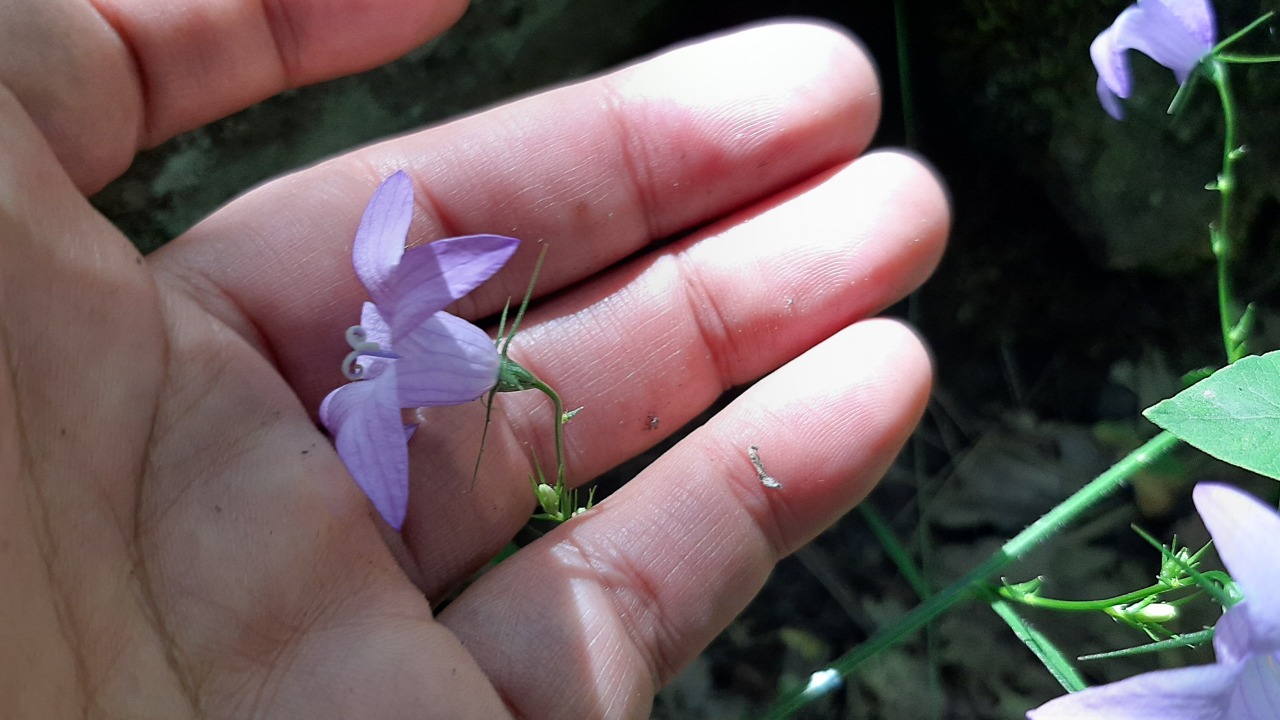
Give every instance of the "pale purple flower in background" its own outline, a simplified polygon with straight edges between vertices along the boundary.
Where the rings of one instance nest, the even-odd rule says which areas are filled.
[[[1193,490],[1196,506],[1230,575],[1243,594],[1244,600],[1229,608],[1216,625],[1214,637],[1216,664],[1152,672],[1110,684],[1088,689],[1058,698],[1027,714],[1030,720],[1273,720],[1280,717],[1280,514],[1247,493],[1225,485],[1201,483]]]
[[[319,414],[348,470],[385,520],[397,530],[402,526],[408,505],[408,440],[416,426],[403,425],[401,409],[463,403],[477,398],[495,386],[501,361],[494,343],[483,330],[441,310],[495,274],[514,252],[520,241],[503,236],[477,235],[441,240],[405,252],[405,243],[414,208],[412,182],[404,172],[396,172],[376,190],[363,215],[352,247],[355,271],[373,301],[363,304],[360,325],[347,330],[347,339],[353,350],[343,362],[343,373],[355,381],[337,388],[323,400]]]
[[[1097,92],[1104,109],[1115,119],[1122,119],[1123,113],[1119,100],[1130,97],[1132,77],[1126,54],[1128,50],[1138,50],[1173,71],[1178,84],[1183,84],[1201,60],[1213,47],[1216,41],[1216,25],[1213,8],[1208,0],[1139,0],[1136,4],[1124,9],[1111,26],[1098,35],[1091,45],[1090,54],[1098,73]]]

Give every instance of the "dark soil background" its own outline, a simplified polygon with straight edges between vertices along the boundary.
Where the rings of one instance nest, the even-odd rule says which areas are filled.
[[[886,101],[878,146],[908,144],[934,164],[953,192],[956,221],[948,256],[930,284],[892,312],[915,322],[936,351],[938,378],[935,401],[917,436],[871,500],[938,589],[984,559],[1006,539],[1154,432],[1138,412],[1178,388],[1182,372],[1222,362],[1206,226],[1216,213],[1216,196],[1203,188],[1217,173],[1222,149],[1216,99],[1206,85],[1183,115],[1172,119],[1163,112],[1175,89],[1170,73],[1135,55],[1136,91],[1125,123],[1111,121],[1097,104],[1087,44],[1123,9],[1124,2],[968,0],[905,2],[904,34],[897,34],[892,3],[838,0],[629,0],[477,0],[455,30],[395,63],[358,76],[290,92],[142,155],[129,172],[94,198],[94,203],[144,249],[155,248],[251,185],[348,148],[610,67],[692,37],[770,18],[807,15],[845,26],[863,41],[880,65]],[[746,613],[658,698],[655,718],[757,717],[774,697],[919,603],[857,512],[784,564]],[[1061,691],[988,608],[970,603],[876,660],[804,716],[826,718],[1014,718]],[[1274,488],[1184,451],[1011,573],[1013,581],[1045,574],[1053,596],[1107,597],[1148,585],[1158,560],[1128,528],[1135,522],[1166,541],[1173,531],[1189,545],[1202,540],[1187,494],[1196,479],[1238,479],[1265,494]],[[1276,291],[1280,278],[1280,145],[1272,141],[1280,116],[1280,69],[1264,66],[1235,73],[1245,155],[1237,222],[1249,232],[1238,281],[1243,294],[1259,302],[1260,351],[1280,346]],[[1142,643],[1144,638],[1106,619],[1061,624],[1058,618],[1032,616],[1073,655]],[[1086,665],[1095,682],[1210,657],[1179,654]],[[1223,35],[1242,27],[1273,3],[1219,2]],[[1264,30],[1249,42],[1257,53],[1280,53],[1273,32]],[[1214,622],[1212,612],[1186,617],[1181,630]],[[905,38],[905,94],[899,80],[899,38]],[[633,462],[605,482],[634,473]]]

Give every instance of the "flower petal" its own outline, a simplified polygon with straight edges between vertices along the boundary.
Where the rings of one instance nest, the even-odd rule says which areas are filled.
[[[1212,23],[1212,12],[1205,7],[1198,12],[1191,3],[1174,0],[1139,0],[1139,5],[1146,13],[1145,31],[1134,36],[1135,43],[1133,47],[1147,54],[1159,63],[1172,70],[1178,83],[1183,83],[1203,57],[1211,50],[1216,31]],[[1209,13],[1209,26],[1193,25],[1204,11]]]
[[[1100,102],[1106,112],[1113,118],[1117,120],[1124,120],[1124,114],[1123,109],[1119,101],[1119,97],[1108,87],[1102,77],[1100,76],[1097,82],[1097,94]]]
[[[441,312],[429,317],[409,334],[396,339],[396,351],[402,356],[396,363],[399,380],[399,407],[404,408],[456,404],[474,400],[492,388],[497,380],[500,359],[492,339],[477,327],[455,316]]]
[[[1216,21],[1212,4],[1207,0],[1161,0],[1161,4],[1171,13],[1176,16],[1190,34],[1202,47],[1210,48],[1217,42]]]
[[[356,274],[375,303],[382,304],[389,293],[393,273],[402,257],[414,207],[412,180],[402,171],[398,171],[383,182],[374,193],[363,214],[353,245],[353,262]]]
[[[1147,673],[1106,685],[1091,688],[1061,697],[1027,713],[1028,720],[1147,720],[1154,717],[1163,720],[1237,720],[1237,716],[1226,714],[1227,700],[1236,688],[1241,666],[1206,665]]]
[[[1130,96],[1131,75],[1125,52],[1132,49],[1142,52],[1173,72],[1178,83],[1184,83],[1203,57],[1211,50],[1216,39],[1216,22],[1210,0],[1138,0],[1137,4],[1123,10],[1113,24],[1097,36],[1090,47],[1091,58],[1099,74],[1098,95],[1105,110],[1116,119],[1121,119],[1122,113],[1118,100]]]
[[[396,363],[387,363],[379,379],[349,383],[330,393],[323,401],[320,410],[321,421],[333,436],[337,451],[354,479],[384,519],[398,531],[403,524],[407,509],[408,483],[408,457],[406,433],[396,401]]]
[[[362,306],[360,325],[365,331],[367,340],[386,348],[392,346],[392,334],[390,326],[383,317],[375,303],[365,301]]]
[[[1131,6],[1120,13],[1114,23],[1099,34],[1091,44],[1090,49],[1091,58],[1099,76],[1099,97],[1110,114],[1108,103],[1103,94],[1104,87],[1114,96],[1122,99],[1129,97],[1131,90],[1131,74],[1126,54],[1127,47],[1116,45],[1120,30],[1133,21],[1134,17],[1140,15],[1137,6]],[[1117,119],[1121,118],[1115,113],[1111,113]]]
[[[1137,49],[1174,72],[1177,82],[1183,83],[1200,60],[1212,48],[1212,42],[1204,42],[1199,35],[1199,28],[1193,31],[1174,10],[1166,4],[1167,0],[1139,0],[1135,12],[1122,24],[1119,17],[1115,26],[1115,47],[1118,52],[1128,48]]]
[[[1233,720],[1273,720],[1280,716],[1280,660],[1275,656],[1254,656],[1249,659],[1241,672],[1237,686],[1231,696],[1228,707],[1223,717]]]
[[[493,235],[473,235],[440,240],[405,252],[390,284],[392,292],[378,304],[394,327],[414,327],[426,317],[445,308],[449,304],[465,295],[495,274],[515,252],[520,241],[509,237]]]
[[[1214,627],[1213,644],[1217,661],[1221,663],[1240,663],[1248,659],[1253,653],[1252,647],[1253,639],[1246,607],[1248,601],[1243,601],[1231,608],[1222,616]]]
[[[1198,483],[1193,492],[1196,508],[1214,540],[1220,558],[1245,595],[1245,600],[1239,607],[1247,612],[1250,650],[1254,653],[1271,654],[1280,651],[1280,514],[1251,495],[1233,487],[1212,483]]]

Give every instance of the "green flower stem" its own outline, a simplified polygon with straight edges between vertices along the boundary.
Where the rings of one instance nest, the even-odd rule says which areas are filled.
[[[1275,15],[1275,11],[1269,11],[1258,18],[1243,28],[1217,44],[1209,53],[1216,57],[1224,50],[1242,38],[1246,35],[1267,22]]]
[[[893,625],[879,632],[832,663],[829,668],[846,678],[863,662],[881,651],[897,644],[943,613],[963,601],[984,593],[984,584],[991,578],[1065,527],[1075,518],[1122,487],[1128,479],[1164,456],[1180,443],[1170,432],[1162,432],[1138,448],[1004,544],[1000,550],[960,579],[924,602]],[[783,694],[765,716],[765,720],[784,720],[816,698],[830,691],[829,685],[827,690],[797,690]]]
[[[1235,165],[1244,150],[1236,145],[1236,107],[1229,80],[1227,66],[1231,64],[1256,64],[1280,62],[1280,55],[1255,56],[1226,53],[1225,50],[1247,34],[1271,20],[1275,13],[1267,12],[1261,17],[1216,45],[1203,62],[1209,79],[1217,87],[1223,108],[1224,124],[1223,167],[1215,186],[1221,196],[1221,208],[1219,222],[1210,231],[1211,247],[1217,261],[1218,297],[1223,340],[1229,364],[1247,355],[1251,321],[1250,307],[1242,309],[1235,296],[1230,275],[1230,266],[1235,247],[1235,240],[1231,228],[1231,211],[1236,184]]]
[[[1023,557],[1035,546],[1058,532],[1079,515],[1118,489],[1131,477],[1164,456],[1180,443],[1179,439],[1171,433],[1163,431],[1142,445],[1081,489],[1061,504],[1051,510],[1004,545],[1001,550],[1016,559]]]
[[[1111,598],[1082,601],[1055,599],[1032,595],[1019,595],[1010,591],[1005,587],[994,588],[995,592],[1002,598],[1010,602],[1043,609],[1071,612],[1089,612],[1104,611],[1119,605],[1128,605],[1145,600],[1149,597],[1174,590],[1181,589],[1179,585],[1157,584],[1149,587]],[[1181,587],[1194,586],[1193,582]]]
[[[557,472],[556,490],[561,491],[565,486],[565,470],[563,432],[564,420],[564,408],[561,398],[552,388],[540,379],[530,373],[532,380],[529,385],[545,394],[553,403],[555,412],[554,439],[556,456]]]
[[[993,610],[1010,628],[1015,634],[1033,653],[1067,692],[1075,692],[1085,689],[1087,684],[1075,665],[1048,637],[1019,615],[1011,603],[991,593],[983,599],[991,605]]]
[[[903,123],[905,144],[907,148],[918,148],[918,135],[914,101],[911,82],[911,60],[906,13],[906,3],[902,0],[894,0],[893,5],[895,32],[895,44],[897,52],[900,101]]]
[[[1084,662],[1105,659],[1149,654],[1158,651],[1179,648],[1193,648],[1212,640],[1214,633],[1214,628],[1207,628],[1196,632],[1179,634],[1164,640],[1128,648],[1080,656],[1078,660]]]
[[[857,509],[898,570],[922,600],[927,599],[930,591],[923,574],[915,565],[908,550],[897,538],[879,511],[869,502],[864,501],[858,505]]]
[[[1213,56],[1219,61],[1228,64],[1264,64],[1280,62],[1280,55],[1268,55],[1262,56],[1246,55],[1224,54],[1220,54]]]
[[[1236,108],[1225,63],[1212,56],[1205,60],[1209,77],[1218,90],[1223,110],[1224,128],[1223,166],[1215,186],[1221,197],[1219,222],[1210,228],[1211,248],[1217,264],[1218,302],[1222,335],[1228,363],[1234,362],[1247,354],[1247,337],[1241,337],[1244,329],[1240,324],[1243,313],[1235,296],[1230,268],[1235,244],[1230,223],[1236,184],[1235,169],[1240,153],[1236,143]]]

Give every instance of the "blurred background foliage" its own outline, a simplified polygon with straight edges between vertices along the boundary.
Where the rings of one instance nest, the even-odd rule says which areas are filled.
[[[902,2],[905,34],[896,33],[893,3],[838,0],[476,0],[455,29],[394,63],[353,77],[291,91],[142,154],[129,171],[92,200],[143,249],[154,249],[252,185],[347,149],[597,72],[701,35],[778,17],[810,17],[841,25],[860,38],[881,68],[885,117],[876,145],[909,145],[935,165],[953,193],[955,220],[949,254],[926,289],[892,311],[916,323],[935,350],[939,378],[935,402],[919,434],[872,499],[919,557],[935,588],[976,564],[1000,543],[1150,433],[1138,411],[1176,389],[1181,372],[1222,362],[1206,224],[1216,215],[1216,196],[1203,188],[1221,167],[1221,129],[1216,94],[1204,83],[1182,116],[1164,114],[1176,88],[1168,71],[1134,54],[1135,90],[1125,122],[1114,122],[1098,106],[1087,45],[1126,5],[1122,1],[922,0]],[[784,682],[798,682],[918,601],[855,515],[783,564],[752,608],[659,698],[655,718],[730,718],[758,712]],[[944,619],[927,634],[871,665],[840,693],[810,710],[812,718],[1012,718],[1060,691],[987,609],[972,605]],[[1048,572],[1054,587],[1101,598],[1148,584],[1156,563],[1127,528],[1133,521],[1160,535],[1176,528],[1188,543],[1200,537],[1181,489],[1196,479],[1234,472],[1188,455],[1135,482],[1136,490],[1029,563],[1026,576]],[[1237,224],[1247,232],[1239,266],[1240,292],[1259,302],[1263,350],[1280,346],[1276,291],[1280,278],[1280,148],[1272,130],[1280,124],[1280,67],[1235,68],[1244,156]],[[1104,621],[1073,630],[1067,652],[1088,652],[1141,642]],[[1273,2],[1219,1],[1220,34],[1230,34],[1273,6]],[[1100,681],[1189,657],[1181,656],[1088,667],[1089,678]],[[1273,29],[1263,29],[1244,49],[1280,53]],[[903,115],[899,41],[905,41],[907,116]]]

